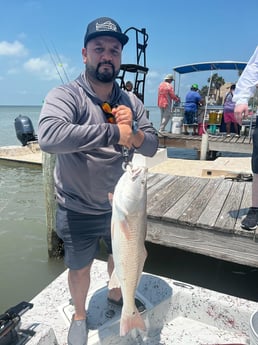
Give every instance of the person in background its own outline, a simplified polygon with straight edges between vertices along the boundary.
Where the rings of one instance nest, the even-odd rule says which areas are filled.
[[[133,89],[133,83],[131,81],[127,81],[125,84],[125,90],[130,91],[134,90]]]
[[[90,274],[92,263],[98,252],[100,239],[104,240],[109,255],[107,266],[110,277],[114,267],[112,255],[111,236],[111,216],[112,212],[108,194],[113,193],[115,186],[124,171],[122,166],[125,161],[123,146],[127,148],[130,161],[136,148],[139,153],[152,157],[156,153],[158,146],[158,138],[155,130],[147,118],[143,103],[133,94],[121,89],[116,81],[120,69],[122,50],[128,39],[116,21],[107,17],[101,17],[89,23],[84,39],[84,46],[82,50],[82,58],[86,68],[74,81],[51,90],[46,97],[40,114],[38,132],[38,138],[41,149],[46,152],[56,154],[56,161],[54,173],[56,201],[57,199],[56,229],[58,236],[63,240],[65,253],[64,260],[66,265],[69,269],[68,278],[68,283],[75,310],[68,334],[68,345],[86,345],[88,336],[87,317],[85,309],[86,300],[90,283]],[[121,298],[121,289],[111,289],[108,294],[108,299],[117,303]]]
[[[241,125],[243,117],[247,117],[248,113],[248,102],[250,98],[254,96],[256,89],[258,85],[258,45],[254,53],[248,62],[236,85],[236,88],[234,93],[233,100],[236,103],[234,112],[238,123]],[[251,162],[253,175],[252,188],[252,206],[250,207],[246,216],[241,222],[241,226],[243,229],[251,231],[256,229],[258,222],[258,118],[256,115],[256,125],[253,134],[253,146],[252,157]]]
[[[191,87],[190,91],[186,94],[185,103],[184,107],[183,134],[188,135],[189,135],[188,128],[189,124],[193,126],[193,135],[198,135],[198,131],[197,133],[198,127],[198,106],[201,105],[201,97],[199,92],[198,91],[198,84],[193,84]]]
[[[232,84],[230,88],[230,91],[226,94],[223,107],[223,111],[224,121],[226,125],[226,131],[227,137],[231,137],[231,123],[235,124],[234,125],[234,130],[236,134],[237,135],[234,136],[239,137],[238,131],[239,132],[238,128],[238,124],[234,114],[235,102],[233,102],[233,98],[234,92],[236,85],[234,84]]]
[[[181,100],[175,95],[174,90],[171,84],[174,79],[172,74],[169,74],[165,76],[164,81],[160,83],[158,90],[158,106],[160,109],[161,118],[159,132],[165,132],[165,128],[171,118],[172,112],[172,101],[178,102]]]

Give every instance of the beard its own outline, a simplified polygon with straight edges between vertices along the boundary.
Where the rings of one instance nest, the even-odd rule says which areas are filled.
[[[119,69],[118,71],[115,71],[115,68],[113,64],[109,62],[103,62],[98,64],[96,69],[91,65],[87,64],[87,72],[91,77],[100,81],[104,83],[109,83],[115,80],[119,73]],[[101,67],[107,65],[112,68],[111,69],[110,71],[110,68],[106,69],[102,69],[102,71],[100,71]]]

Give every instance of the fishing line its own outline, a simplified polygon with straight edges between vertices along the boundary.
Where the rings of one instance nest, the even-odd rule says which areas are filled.
[[[66,72],[66,71],[60,57],[54,44],[52,40],[51,43],[53,47],[54,51],[59,63],[59,65],[62,69],[66,78],[67,82],[70,82],[68,75]]]
[[[64,81],[62,77],[58,68],[58,66],[48,46],[43,38],[41,36],[42,41],[44,45],[47,50],[53,64],[54,64],[56,71],[57,72],[62,83],[63,85],[64,83]]]

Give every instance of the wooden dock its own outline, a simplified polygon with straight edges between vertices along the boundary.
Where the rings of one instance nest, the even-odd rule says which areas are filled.
[[[234,152],[251,154],[253,145],[252,142],[252,138],[248,136],[241,136],[238,138],[232,135],[231,137],[226,137],[226,135],[212,135],[208,134],[208,150],[214,152]],[[189,149],[195,149],[200,152],[202,143],[202,136],[197,136],[178,134],[174,134],[167,132],[163,134],[159,134],[159,143],[160,147],[173,147]]]
[[[249,266],[258,267],[258,244],[254,231],[250,231],[242,230],[240,226],[241,219],[245,216],[251,204],[251,181],[239,182],[222,178],[213,179],[184,176],[177,176],[162,174],[150,174],[148,180],[148,203],[147,207],[148,221],[147,241],[157,244],[178,248],[183,250]]]
[[[221,177],[206,178],[194,176],[179,176],[175,174],[159,172],[154,172],[151,168],[148,177],[148,195],[147,214],[148,220],[147,241],[158,244],[212,257],[253,267],[258,267],[258,242],[253,231],[246,231],[241,229],[240,222],[246,214],[251,204],[251,181],[239,182]],[[54,155],[43,154],[43,159],[37,145],[31,145],[25,148],[13,147],[1,147],[0,160],[22,164],[29,164],[43,165],[44,186],[47,202],[46,206],[48,249],[50,256],[58,256],[60,252],[60,245],[55,232],[55,204],[53,180]],[[190,162],[188,160],[184,165],[190,174],[192,170],[189,166]],[[193,137],[193,142],[197,142],[198,137]],[[211,162],[202,162],[198,164],[211,164]],[[173,166],[178,164],[173,160]],[[187,143],[191,142],[189,137]],[[234,176],[238,175],[230,173]]]

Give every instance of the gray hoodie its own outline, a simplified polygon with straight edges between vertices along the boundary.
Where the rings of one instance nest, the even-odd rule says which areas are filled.
[[[115,185],[123,172],[122,167],[123,159],[121,146],[117,144],[119,140],[119,130],[117,125],[108,123],[101,107],[102,102],[97,97],[85,77],[83,72],[77,79],[70,83],[51,90],[45,99],[39,119],[38,136],[39,145],[43,151],[56,154],[56,164],[54,173],[57,202],[66,208],[77,212],[95,215],[110,212],[111,206],[107,196],[109,192],[113,193]],[[114,82],[110,105],[118,105],[122,104],[128,106],[132,109],[134,118],[137,122],[139,127],[145,134],[143,143],[137,152],[150,157],[156,153],[158,146],[158,138],[155,131],[146,116],[146,112],[142,103],[134,94],[121,90],[118,84]],[[134,150],[132,148],[129,153],[132,160]]]

